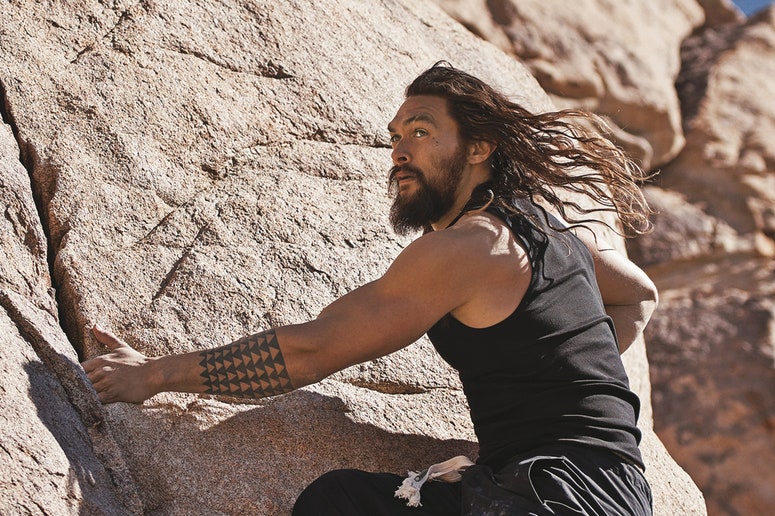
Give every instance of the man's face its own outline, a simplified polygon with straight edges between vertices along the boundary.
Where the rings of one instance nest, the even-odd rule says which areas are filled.
[[[391,223],[398,235],[421,229],[439,220],[452,209],[457,199],[458,188],[467,163],[465,146],[460,143],[457,124],[448,113],[446,99],[434,96],[416,96],[407,98],[388,127],[393,148],[392,157],[394,165],[389,176],[390,191],[396,193],[390,214]]]

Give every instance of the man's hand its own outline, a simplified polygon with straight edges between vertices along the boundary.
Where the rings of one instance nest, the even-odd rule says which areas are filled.
[[[149,368],[153,360],[138,352],[111,333],[100,328],[95,325],[92,329],[95,338],[110,349],[110,353],[90,359],[81,364],[103,403],[121,402],[141,403],[158,392],[153,389],[152,379]]]

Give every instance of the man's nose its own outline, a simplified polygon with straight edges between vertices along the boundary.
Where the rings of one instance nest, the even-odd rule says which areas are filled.
[[[404,164],[408,162],[410,157],[405,145],[400,141],[395,144],[393,148],[391,155],[392,160],[395,165],[399,165]]]

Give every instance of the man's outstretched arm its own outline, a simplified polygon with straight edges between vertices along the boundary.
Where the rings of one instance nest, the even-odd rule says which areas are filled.
[[[146,357],[108,332],[95,328],[95,337],[109,348],[111,352],[84,362],[83,367],[101,399],[105,403],[120,401],[139,403],[162,391],[220,394],[256,398],[280,394],[321,380],[335,371],[391,353],[416,341],[441,317],[466,303],[480,286],[482,275],[477,269],[488,270],[489,264],[480,257],[489,254],[492,246],[481,238],[474,239],[474,244],[450,234],[431,234],[416,241],[405,249],[381,278],[358,288],[333,302],[315,319],[305,323],[280,327],[243,338],[219,348],[162,357]]]
[[[329,305],[318,318],[303,324],[275,328],[242,338],[224,346],[200,351],[156,357],[146,357],[112,334],[97,327],[93,329],[95,337],[109,348],[109,353],[85,361],[82,366],[104,404],[119,401],[139,403],[158,393],[167,391],[214,394],[250,398],[259,398],[281,394],[317,381],[340,369],[396,350],[411,343],[422,335],[425,322],[416,317],[412,320],[406,310],[413,302],[397,303],[400,298],[387,293],[375,282],[362,287]],[[394,314],[405,316],[404,322],[394,321]],[[418,306],[415,313],[422,313]]]
[[[190,353],[153,358],[146,357],[129,346],[111,333],[96,326],[92,329],[96,339],[110,349],[110,353],[84,362],[83,367],[103,402],[124,401],[138,403],[162,391],[171,391],[215,394],[257,398],[285,393],[294,389],[273,329],[243,338],[233,343],[221,347]]]

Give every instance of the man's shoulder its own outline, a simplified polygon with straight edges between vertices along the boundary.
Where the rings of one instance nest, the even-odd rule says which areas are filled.
[[[427,254],[438,260],[446,258],[465,262],[487,260],[495,256],[506,254],[518,253],[522,250],[515,242],[513,234],[504,221],[496,216],[486,212],[480,212],[462,217],[454,226],[444,230],[427,233],[411,244],[412,250],[422,255]]]

